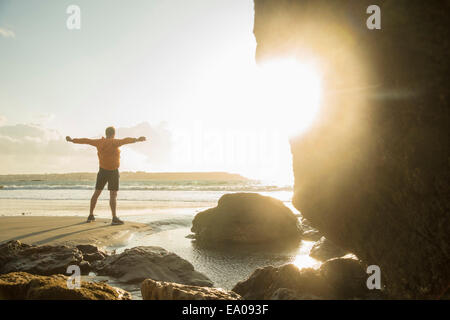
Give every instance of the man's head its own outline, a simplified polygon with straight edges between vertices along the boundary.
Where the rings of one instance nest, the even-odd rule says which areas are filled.
[[[105,131],[106,138],[114,138],[115,134],[115,128],[111,126],[109,127],[107,127]]]

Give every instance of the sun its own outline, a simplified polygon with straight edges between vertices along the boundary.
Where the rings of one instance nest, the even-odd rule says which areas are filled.
[[[300,134],[308,129],[314,121],[319,111],[322,92],[321,77],[318,68],[312,63],[302,63],[294,59],[281,59],[267,61],[259,66],[258,75],[259,94],[261,103],[262,111],[267,120],[276,126],[280,131],[289,136]]]
[[[222,170],[239,173],[246,177],[283,185],[291,185],[293,181],[292,156],[289,142],[290,138],[301,134],[308,130],[317,118],[320,110],[322,91],[320,64],[312,60],[301,60],[286,58],[251,63],[232,60],[225,62],[217,72],[213,73],[210,78],[202,78],[201,73],[195,74],[198,91],[192,94],[192,100],[183,101],[187,107],[177,116],[180,120],[173,126],[175,150],[173,160],[185,170],[211,170]]]

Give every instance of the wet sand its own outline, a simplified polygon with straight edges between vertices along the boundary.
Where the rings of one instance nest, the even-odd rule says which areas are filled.
[[[124,225],[111,226],[111,219],[97,218],[95,222],[86,223],[86,217],[60,217],[38,216],[10,216],[8,217],[0,217],[0,242],[12,240],[18,240],[24,243],[39,245],[55,244],[70,245],[89,244],[96,245],[100,247],[107,246],[117,246],[124,245],[130,240],[134,233],[139,232],[151,233],[151,228],[146,224],[126,221]]]
[[[89,200],[46,200],[24,199],[0,199],[0,216],[80,216],[87,217],[89,213]],[[119,217],[145,215],[151,213],[195,213],[197,210],[216,206],[217,202],[179,201],[150,201],[118,200],[117,205],[117,213]],[[111,213],[108,200],[99,199],[94,213],[96,217],[107,218],[111,218]]]

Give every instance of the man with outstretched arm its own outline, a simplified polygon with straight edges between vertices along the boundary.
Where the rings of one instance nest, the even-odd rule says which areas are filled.
[[[110,204],[112,215],[112,225],[116,225],[123,224],[123,221],[118,218],[116,214],[116,204],[117,194],[119,187],[119,177],[120,155],[119,147],[126,144],[146,141],[146,137],[133,138],[115,139],[115,127],[108,127],[105,131],[106,138],[102,137],[101,139],[85,139],[87,138],[73,139],[67,135],[66,141],[78,144],[88,144],[96,147],[98,152],[99,164],[99,171],[97,175],[95,190],[90,202],[90,213],[87,219],[87,222],[92,222],[96,220],[93,213],[99,196],[107,183],[108,183],[108,189],[110,192]]]

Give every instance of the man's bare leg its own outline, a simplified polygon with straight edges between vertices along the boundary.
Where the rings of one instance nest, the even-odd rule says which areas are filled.
[[[112,214],[112,217],[113,219],[117,217],[116,214],[116,207],[117,191],[110,191],[110,206]]]
[[[97,201],[102,191],[103,190],[95,190],[91,198],[90,205],[90,215],[93,215],[94,210],[96,206]]]
[[[117,191],[110,191],[110,204],[112,215],[112,225],[120,225],[124,223],[124,222],[117,217],[116,212],[116,207]]]

